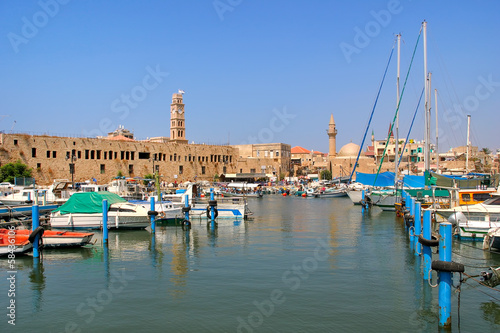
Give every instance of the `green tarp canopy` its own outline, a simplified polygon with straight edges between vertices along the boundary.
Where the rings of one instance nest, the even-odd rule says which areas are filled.
[[[108,211],[111,204],[122,202],[126,202],[126,200],[116,194],[110,192],[104,191],[98,192],[79,192],[75,193],[69,198],[67,202],[52,212],[59,211],[61,215],[72,213],[102,213],[102,203],[105,198],[108,202]]]
[[[465,179],[451,178],[438,174],[431,172],[432,177],[436,177],[436,186],[441,187],[454,187],[455,185],[461,189],[471,189],[478,188],[478,186],[487,185],[493,187],[497,187],[499,182],[499,174],[493,175],[488,178],[483,177],[477,178]],[[489,185],[484,183],[486,179],[489,181]]]
[[[433,193],[432,189],[427,190],[423,189],[404,189],[404,191],[405,191],[413,197],[417,198],[418,199],[424,198],[426,196],[433,198]],[[445,189],[436,189],[434,192],[434,196],[437,197],[449,197],[450,195],[449,191]]]

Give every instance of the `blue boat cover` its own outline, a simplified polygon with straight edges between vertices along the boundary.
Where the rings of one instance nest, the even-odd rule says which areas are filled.
[[[372,174],[356,172],[356,181],[364,185],[374,186],[381,187],[394,186],[395,173],[387,171],[379,174]],[[376,178],[376,183],[374,183]]]
[[[403,179],[403,185],[404,187],[417,188],[424,188],[425,186],[425,177],[423,176],[409,175],[405,175]]]

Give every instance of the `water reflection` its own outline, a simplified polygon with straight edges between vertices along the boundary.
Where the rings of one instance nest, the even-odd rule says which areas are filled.
[[[43,263],[39,258],[33,258],[33,268],[29,275],[30,282],[32,283],[33,296],[32,300],[33,308],[33,312],[37,312],[41,311],[43,300],[43,291],[45,288],[45,277]]]
[[[480,307],[483,313],[482,314],[483,319],[493,324],[500,325],[500,305],[492,301],[488,302],[486,302],[482,303]]]

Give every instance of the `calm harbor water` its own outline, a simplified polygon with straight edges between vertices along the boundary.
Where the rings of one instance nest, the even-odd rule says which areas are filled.
[[[158,227],[155,238],[147,230],[110,232],[108,250],[97,244],[93,248],[45,251],[39,264],[31,256],[16,258],[15,288],[16,326],[8,325],[9,285],[7,259],[0,259],[2,275],[0,282],[2,316],[0,332],[318,332],[438,332],[437,288],[432,289],[422,278],[420,259],[411,252],[403,223],[393,214],[376,209],[363,214],[359,206],[353,206],[349,198],[313,199],[273,196],[250,200],[250,208],[255,214],[251,221],[221,221],[216,229],[207,228],[206,222],[193,221],[193,227],[186,231],[179,227]],[[470,280],[462,288],[459,317],[457,293],[452,296],[453,332],[492,332],[500,330],[500,296]],[[454,243],[454,260],[473,266],[500,266],[500,255],[482,252],[480,244],[458,242]],[[472,275],[486,269],[466,267],[466,272]]]

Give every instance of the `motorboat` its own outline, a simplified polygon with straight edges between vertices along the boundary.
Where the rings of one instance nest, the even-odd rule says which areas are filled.
[[[453,224],[458,235],[463,238],[483,238],[491,229],[500,227],[500,191],[493,193],[491,198],[481,203],[473,205],[465,205],[447,209],[436,209],[436,222],[442,222],[447,221]]]
[[[112,180],[108,187],[107,191],[117,194],[127,200],[143,200],[146,195],[144,188],[140,183],[138,179],[130,178],[117,178]]]
[[[180,205],[176,205],[171,201],[167,200],[159,201],[155,200],[155,211],[159,213],[156,218],[157,221],[162,222],[176,221],[181,219],[185,216],[182,211],[182,207]],[[131,200],[128,202],[139,205],[145,208],[145,209],[149,209],[151,206],[150,202],[146,200]]]
[[[103,225],[103,210],[102,203],[105,198],[108,202],[108,229],[146,228],[150,224],[150,220],[147,208],[128,202],[119,195],[105,191],[98,192],[81,192],[73,194],[67,202],[51,213],[50,218],[50,222],[51,228],[90,229],[100,229]]]
[[[89,244],[94,234],[92,233],[73,232],[69,231],[43,230],[43,232],[39,231],[40,229],[33,231],[26,229],[16,229],[12,230],[8,229],[0,229],[0,235],[10,234],[15,233],[15,235],[24,235],[29,237],[33,233],[40,232],[42,236],[43,247],[74,247],[83,246]]]
[[[347,192],[346,188],[343,188],[332,187],[328,188],[321,188],[316,191],[313,193],[314,197],[321,198],[325,198],[340,197],[347,196]]]
[[[29,240],[29,235],[18,235],[10,230],[5,229],[8,233],[0,233],[0,256],[4,256],[20,254],[26,253],[32,249],[32,244]]]

